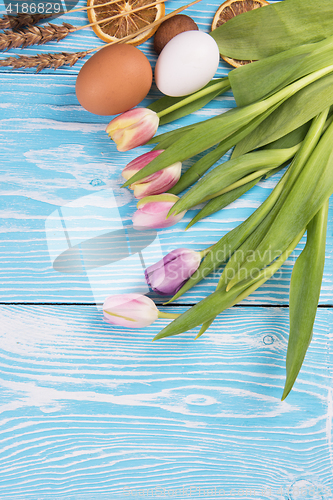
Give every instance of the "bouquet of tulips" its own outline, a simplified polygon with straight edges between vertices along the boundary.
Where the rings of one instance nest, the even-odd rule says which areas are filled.
[[[145,326],[159,317],[175,317],[153,340],[175,335],[201,325],[197,338],[203,334],[219,313],[244,299],[273,275],[286,260],[306,232],[306,246],[295,263],[290,283],[290,330],[286,362],[287,376],[282,399],[288,395],[297,377],[311,339],[323,274],[329,197],[333,192],[333,42],[328,21],[333,18],[332,0],[322,0],[319,11],[316,0],[285,0],[235,17],[212,32],[222,53],[229,57],[257,61],[231,71],[227,78],[216,80],[197,93],[185,98],[162,98],[147,109],[132,110],[116,118],[109,124],[107,131],[122,152],[145,143],[157,145],[153,150],[130,163],[124,170],[125,186],[130,186],[139,200],[133,223],[135,228],[166,227],[179,221],[187,210],[203,202],[207,202],[187,227],[231,203],[262,179],[288,165],[282,177],[266,200],[251,216],[209,248],[199,253],[184,249],[175,250],[146,271],[146,279],[152,289],[164,295],[173,295],[169,302],[175,300],[214,270],[224,266],[216,291],[180,315],[162,315],[150,299],[133,294],[120,300],[122,306],[115,311],[108,301],[103,308],[106,321],[119,324],[129,311],[140,310],[144,320],[131,318],[132,326]],[[208,120],[153,137],[159,125],[193,111],[231,87],[237,107]],[[181,162],[203,152],[207,152],[181,176]],[[214,166],[223,155],[234,146],[230,160]],[[177,196],[190,187],[181,197]],[[294,28],[291,35],[289,25]]]

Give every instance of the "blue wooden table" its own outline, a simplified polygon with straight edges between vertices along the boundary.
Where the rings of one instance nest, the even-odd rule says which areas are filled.
[[[1,222],[0,260],[1,284],[0,326],[1,342],[0,375],[0,499],[79,500],[141,498],[295,500],[332,499],[332,420],[333,316],[332,209],[329,215],[325,272],[312,343],[293,391],[284,402],[280,402],[285,378],[285,361],[288,338],[288,298],[291,269],[305,242],[305,238],[279,272],[241,304],[223,313],[200,340],[193,342],[197,330],[151,344],[152,337],[168,322],[164,319],[142,330],[128,330],[103,323],[100,303],[113,292],[145,291],[142,265],[137,253],[118,263],[80,273],[64,273],[53,267],[57,257],[71,245],[122,227],[130,227],[135,202],[129,190],[121,189],[121,170],[129,161],[150,148],[119,153],[104,131],[110,118],[90,114],[79,105],[75,93],[75,80],[84,60],[74,66],[42,71],[1,69],[0,130],[1,196],[0,200]],[[184,231],[195,212],[190,210],[179,224],[159,232],[150,253],[143,254],[145,265],[181,246],[201,251],[245,219],[266,197],[281,175],[276,174],[218,213]],[[23,54],[85,50],[103,44],[89,28],[66,37],[62,42],[23,49]],[[220,113],[236,105],[230,91],[191,116],[160,128],[164,132]],[[162,311],[181,312],[214,290],[219,278],[216,272],[169,307],[158,305]],[[186,11],[207,33],[219,1],[206,0]],[[86,15],[83,11],[58,19],[79,26],[87,23]],[[156,60],[151,38],[140,47],[154,67]],[[154,84],[143,106],[160,96]],[[225,76],[230,68],[221,61],[216,77]],[[172,0],[165,5],[168,13],[183,4]],[[7,55],[18,54],[21,50],[11,50]]]

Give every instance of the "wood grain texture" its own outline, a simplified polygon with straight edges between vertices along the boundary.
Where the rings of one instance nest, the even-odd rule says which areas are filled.
[[[37,75],[31,70],[12,71],[1,67],[0,78],[1,92],[0,115],[0,157],[2,181],[1,185],[0,214],[2,219],[0,249],[0,302],[48,302],[87,303],[102,302],[111,290],[131,291],[131,276],[124,275],[124,265],[111,272],[105,271],[101,279],[96,271],[94,276],[65,275],[53,270],[48,248],[64,237],[62,228],[46,234],[46,219],[59,207],[106,189],[112,188],[124,227],[130,227],[135,203],[129,191],[121,189],[120,171],[131,159],[148,150],[144,148],[123,154],[118,153],[104,131],[110,117],[100,117],[86,112],[79,104],[75,95],[76,76],[83,63],[82,61],[71,68],[62,68],[56,71],[46,70]],[[278,175],[255,188],[224,210],[199,223],[185,233],[184,228],[196,211],[189,211],[183,220],[175,227],[159,232],[162,255],[180,246],[201,250],[217,241],[221,236],[244,220],[265,198],[279,177]],[[291,268],[295,255],[282,267],[282,272],[246,300],[248,304],[287,304]],[[42,51],[83,50],[102,44],[90,28],[69,36],[59,43],[13,51],[0,55],[4,57],[14,52],[32,54]],[[230,91],[193,115],[161,128],[161,132],[214,116],[235,106]],[[185,12],[197,22],[200,29],[209,31],[212,18],[219,4],[204,0]],[[320,302],[324,304],[333,304],[332,267],[332,232],[329,228],[325,272]],[[216,272],[178,302],[191,303],[203,298],[215,289],[219,276]],[[61,17],[54,22],[61,23],[64,19],[77,26],[86,24],[86,14],[82,12]],[[85,233],[88,239],[92,229],[85,218],[77,218],[75,231]],[[156,60],[151,39],[140,47],[154,67]],[[115,221],[103,211],[97,215],[105,222],[105,230],[112,230]],[[159,97],[159,93],[154,84],[143,106]],[[222,60],[215,76],[225,76],[230,69]],[[131,263],[133,273],[140,282],[143,270]],[[178,2],[167,2],[166,8],[167,13],[178,7]],[[92,292],[91,279],[98,282],[99,293]],[[62,217],[65,225],[73,218],[73,214]],[[331,229],[333,216],[330,209],[329,224]],[[188,168],[191,162],[185,162],[184,169]]]
[[[99,195],[107,189],[113,191],[123,225],[131,228],[131,219],[136,204],[129,190],[120,188],[122,183],[121,170],[132,159],[150,148],[144,147],[125,153],[119,153],[104,131],[110,118],[89,114],[79,104],[75,95],[75,77],[71,75],[4,75],[0,76],[2,99],[0,106],[0,141],[1,184],[0,215],[2,219],[0,249],[0,271],[1,275],[0,298],[1,302],[52,302],[85,303],[102,302],[116,285],[121,292],[130,291],[131,277],[124,275],[124,266],[120,265],[118,271],[104,272],[99,294],[96,299],[86,275],[65,275],[53,270],[48,246],[64,239],[63,226],[46,231],[46,222],[57,209],[89,195]],[[159,232],[162,255],[181,246],[200,250],[215,243],[221,236],[244,220],[267,196],[281,174],[261,183],[230,206],[199,223],[185,233],[184,228],[196,211],[192,210],[174,227]],[[246,301],[251,304],[288,304],[290,271],[301,246],[276,276]],[[167,130],[215,115],[234,106],[234,101],[229,93],[215,100],[197,113],[161,128]],[[332,227],[333,213],[330,209],[326,265],[321,297],[321,304],[333,304],[332,267]],[[215,289],[219,273],[214,273],[178,302],[191,304],[204,297]],[[90,216],[77,213],[75,224],[75,235],[84,233],[87,240],[96,228]],[[106,203],[93,217],[98,218],[106,233],[119,226]],[[73,212],[67,215],[62,208],[64,224],[73,224]],[[158,96],[156,88],[143,103],[146,104]],[[140,267],[132,272],[142,275],[141,262],[137,262]],[[184,163],[184,170],[190,165],[190,161]]]
[[[104,46],[104,42],[96,36],[91,27],[76,32],[68,36],[60,42],[51,42],[45,45],[28,47],[22,51],[19,49],[12,49],[4,54],[0,54],[1,59],[9,55],[33,55],[44,52],[72,52],[81,51]],[[209,32],[214,15],[221,2],[215,0],[213,3],[208,0],[201,0],[200,3],[191,7],[183,12],[193,18],[201,30]],[[87,15],[85,11],[64,15],[59,18],[54,20],[54,24],[59,24],[66,22],[78,27],[88,24]],[[153,40],[152,38],[140,46],[140,48],[155,66],[157,56],[153,48]],[[64,66],[56,70],[56,73],[71,74],[76,74],[87,59],[86,58],[76,63],[73,67]],[[168,0],[165,5],[165,13],[167,14],[175,10],[182,5],[189,3],[185,1],[183,3],[173,0]],[[22,70],[14,70],[20,73],[35,73],[35,69],[24,69]],[[0,2],[0,13],[5,13],[5,6],[2,0]],[[87,2],[80,0],[77,7],[85,6]],[[50,69],[46,69],[42,73],[47,73],[54,74],[54,70]],[[10,68],[0,68],[4,72],[11,72]],[[221,68],[228,67],[222,63]]]
[[[35,74],[33,70],[0,69],[0,218],[0,303],[26,302],[26,305],[0,305],[0,498],[6,500],[83,500],[151,498],[257,500],[324,500],[332,498],[333,483],[332,468],[332,308],[318,309],[313,339],[294,389],[285,402],[280,401],[284,384],[288,326],[288,308],[252,306],[287,304],[291,266],[302,245],[275,277],[245,301],[246,307],[236,307],[224,312],[199,341],[193,342],[195,332],[151,344],[151,339],[166,323],[165,319],[140,332],[116,328],[104,323],[94,304],[116,290],[128,292],[135,278],[139,284],[143,273],[138,260],[81,275],[58,273],[52,266],[51,253],[64,248],[65,236],[73,243],[119,228],[119,221],[129,228],[135,203],[129,191],[121,189],[121,168],[146,148],[120,155],[103,131],[111,117],[96,117],[80,107],[75,95],[75,79],[84,61],[73,66]],[[245,219],[265,198],[280,175],[256,187],[225,210],[183,232],[194,211],[189,212],[178,226],[159,232],[159,242],[150,259],[182,246],[200,251]],[[77,51],[103,44],[88,28],[56,44],[7,52],[1,58],[17,53],[34,54],[43,51]],[[219,114],[235,105],[230,91],[193,115],[164,127],[163,131]],[[320,304],[333,305],[332,266],[332,212],[330,208],[326,260]],[[186,310],[181,304],[192,304],[214,290],[218,279],[217,273],[204,281],[167,311]],[[207,32],[219,3],[204,0],[187,12]],[[87,20],[83,13],[56,20],[83,26]],[[156,59],[150,40],[140,47],[154,66]],[[98,212],[88,212],[87,195],[96,200]],[[160,96],[154,84],[143,106]],[[112,203],[103,193],[113,193],[120,218],[115,217]],[[31,302],[63,302],[68,305],[27,305]],[[222,61],[216,76],[225,76],[229,70]],[[181,4],[171,1],[166,6],[167,13]]]
[[[194,332],[151,344],[151,339],[167,321],[161,320],[143,331],[127,330],[105,324],[95,306],[0,306],[1,355],[0,486],[2,499],[62,499],[135,498],[148,496],[158,498],[189,498],[214,500],[223,488],[227,499],[263,499],[331,498],[332,470],[332,310],[323,308],[318,311],[313,340],[295,388],[286,401],[280,402],[285,374],[285,359],[288,330],[288,312],[286,308],[235,307],[225,312],[199,341],[193,342]],[[315,489],[316,496],[295,496],[297,485]]]

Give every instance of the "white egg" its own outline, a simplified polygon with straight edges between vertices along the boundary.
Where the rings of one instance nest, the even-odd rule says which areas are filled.
[[[200,89],[206,85],[214,76],[218,67],[220,58],[219,50],[216,41],[208,34],[201,31],[187,31],[179,34],[174,37],[165,45],[158,58],[155,69],[155,81],[158,88],[165,95],[176,97],[187,95]]]

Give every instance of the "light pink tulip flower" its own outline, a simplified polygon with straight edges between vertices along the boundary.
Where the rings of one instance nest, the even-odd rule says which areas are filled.
[[[140,180],[130,185],[129,188],[133,190],[134,195],[137,199],[141,199],[147,196],[155,195],[164,193],[173,187],[178,181],[180,177],[182,164],[181,162],[176,162],[174,164]],[[127,181],[135,174],[143,168],[165,150],[155,150],[144,154],[131,161],[123,170],[122,175]]]
[[[154,302],[147,296],[134,293],[128,293],[128,294],[109,296],[105,301],[103,305],[103,312],[105,321],[112,324],[129,328],[143,328],[150,325],[157,320],[159,316],[159,312]]]
[[[152,138],[157,130],[159,123],[159,116],[153,111],[146,108],[135,108],[121,114],[113,119],[107,126],[106,131],[111,139],[117,144],[118,151],[123,152],[127,151],[141,145],[145,144],[148,140]]]
[[[133,223],[133,228],[139,230],[163,228],[169,227],[175,224],[183,218],[186,212],[185,210],[175,216],[171,215],[168,219],[167,216],[172,206],[178,201],[179,197],[173,194],[167,193],[158,195],[145,197],[138,202],[137,206],[137,210],[134,214],[132,219]]]

